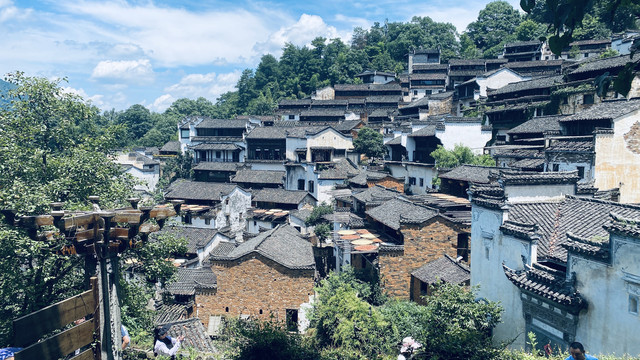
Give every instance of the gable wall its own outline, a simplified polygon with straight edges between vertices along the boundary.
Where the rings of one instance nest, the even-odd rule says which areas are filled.
[[[423,225],[416,225],[402,226],[401,231],[404,236],[404,252],[379,252],[380,272],[383,290],[393,297],[409,300],[411,284],[411,273],[427,263],[442,257],[445,253],[455,258],[457,254],[457,231],[445,223],[435,219]]]
[[[217,277],[217,294],[198,296],[197,301],[200,305],[199,316],[205,323],[205,329],[208,325],[209,315],[219,315],[231,317],[237,317],[242,314],[264,319],[268,319],[271,313],[276,320],[284,322],[286,318],[286,309],[299,309],[302,304],[309,301],[309,296],[313,295],[314,277],[314,270],[294,270],[288,269],[260,256],[249,255],[235,261],[214,263],[212,268]],[[230,309],[226,313],[226,307]]]
[[[597,134],[595,145],[595,187],[604,190],[620,187],[620,203],[640,203],[640,156],[640,109],[614,121],[614,134]]]

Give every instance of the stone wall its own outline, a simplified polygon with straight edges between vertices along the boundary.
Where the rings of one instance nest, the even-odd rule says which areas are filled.
[[[397,298],[410,299],[411,273],[427,263],[442,257],[445,253],[455,258],[457,254],[457,239],[458,231],[449,223],[439,218],[435,218],[425,224],[419,225],[404,226],[401,230],[404,237],[404,252],[395,251],[391,252],[380,251],[379,256],[380,270],[383,289],[390,295]]]
[[[218,293],[210,295],[197,295],[196,302],[200,305],[199,312],[201,319],[207,328],[210,315],[219,315],[231,317],[236,317],[242,314],[265,319],[273,314],[274,318],[284,322],[286,318],[286,309],[299,309],[302,304],[309,301],[309,296],[313,295],[314,279],[314,270],[291,270],[259,255],[251,254],[235,261],[215,262],[212,268],[217,277]]]

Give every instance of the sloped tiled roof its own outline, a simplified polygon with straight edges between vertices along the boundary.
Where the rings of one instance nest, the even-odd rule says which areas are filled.
[[[528,185],[551,184],[555,184],[576,183],[580,178],[577,171],[545,172],[531,171],[501,170],[499,182],[505,185]]]
[[[217,352],[210,337],[208,336],[205,328],[199,318],[192,318],[180,321],[170,322],[171,327],[168,332],[168,335],[172,337],[185,336],[181,346],[182,348],[179,352],[185,351],[189,348],[192,348],[199,353],[206,353],[211,354]],[[166,325],[164,324],[155,324],[158,325]]]
[[[557,76],[553,76],[534,79],[511,83],[504,86],[498,89],[494,90],[488,90],[488,95],[490,96],[522,91],[526,90],[550,88],[554,85],[563,83],[563,76],[559,75]]]
[[[280,171],[254,170],[245,169],[241,170],[238,170],[235,175],[231,177],[231,182],[247,184],[275,184],[282,185],[284,184],[285,172]]]
[[[431,137],[436,135],[436,125],[427,125],[419,130],[415,131],[408,135],[406,136],[411,137]]]
[[[401,145],[402,140],[402,136],[398,136],[394,138],[393,139],[386,142],[385,145]]]
[[[544,159],[544,153],[541,148],[529,149],[524,149],[520,147],[515,147],[509,146],[511,147],[506,147],[500,148],[495,150],[494,155],[496,157],[521,158],[537,158]]]
[[[302,237],[296,229],[288,225],[281,225],[273,229],[262,233],[253,238],[242,243],[225,256],[212,256],[211,259],[215,261],[230,261],[238,259],[251,253],[257,253],[288,268],[295,269],[315,269],[315,262],[311,243]]]
[[[366,214],[375,220],[395,230],[399,230],[402,223],[422,223],[438,215],[438,211],[427,207],[414,204],[407,200],[399,198],[395,198],[384,202],[380,205],[374,208],[367,210]]]
[[[276,188],[275,189],[269,188],[264,188],[266,189],[255,190],[253,196],[253,201],[258,202],[268,202],[286,204],[300,204],[307,195],[311,195],[307,191],[289,190],[282,189]]]
[[[363,91],[387,91],[392,90],[401,91],[401,86],[397,83],[390,83],[386,84],[334,84],[334,91],[352,91],[356,90]]]
[[[295,126],[291,127],[271,126],[265,127],[257,127],[247,134],[246,139],[285,139],[288,137],[303,138],[310,134],[315,134],[327,128],[327,126]]]
[[[506,133],[509,134],[527,134],[542,133],[549,130],[554,131],[558,131],[562,130],[559,121],[564,115],[554,115],[552,116],[543,116],[535,117],[513,128]]]
[[[619,69],[625,66],[628,62],[632,61],[637,62],[640,58],[640,54],[635,54],[632,60],[629,55],[624,55],[593,61],[588,62],[581,65],[575,70],[571,72],[570,76],[580,74],[592,72],[603,72],[607,70],[611,71],[612,70]]]
[[[556,140],[552,141],[550,145],[544,150],[547,152],[594,152],[594,143],[592,139],[588,140],[577,139],[575,140],[568,139],[566,140]]]
[[[213,290],[217,288],[217,279],[211,268],[206,267],[197,269],[191,268],[178,268],[175,281],[166,286],[166,291],[173,295],[194,295],[197,291],[206,290]]]
[[[358,167],[353,163],[347,159],[343,159],[339,161],[331,164],[324,165],[326,166],[318,172],[318,179],[330,180],[332,179],[334,180],[347,179],[356,175],[359,173]]]
[[[199,162],[192,170],[215,171],[228,171],[235,172],[240,165],[242,164],[233,162]]]
[[[391,176],[390,174],[385,172],[371,171],[362,171],[361,173],[354,177],[349,180],[349,182],[354,184],[363,186],[366,185],[368,180],[379,180]]]
[[[363,203],[367,204],[380,203],[384,201],[389,200],[394,198],[400,194],[397,190],[389,189],[379,185],[377,185],[357,193],[355,193],[352,195],[355,199]]]
[[[187,241],[187,253],[196,253],[198,249],[205,247],[214,237],[218,231],[218,229],[189,227],[185,226],[172,226],[165,226],[160,230],[151,234],[150,237],[155,239],[162,235],[172,235],[178,238],[185,238]]]
[[[567,250],[561,246],[568,240],[566,235],[569,231],[576,236],[589,239],[597,237],[608,238],[608,233],[603,227],[609,220],[609,213],[614,212],[622,216],[632,218],[640,218],[640,206],[625,205],[608,201],[589,199],[567,196],[564,200],[532,203],[518,203],[510,205],[509,219],[513,221],[538,225],[538,233],[542,239],[538,242],[538,259],[546,258],[566,261]]]
[[[525,169],[533,169],[542,170],[544,166],[545,161],[544,159],[534,158],[526,158],[517,161],[511,164],[510,167],[514,168]]]
[[[160,151],[165,152],[181,152],[180,143],[179,141],[170,141],[165,144],[164,144],[160,150]]]
[[[183,320],[187,318],[187,310],[185,304],[161,304],[156,310],[156,315],[154,321],[155,324],[162,323],[168,323]]]
[[[606,101],[592,106],[587,109],[581,111],[569,116],[565,117],[560,120],[562,122],[567,122],[589,120],[612,120],[640,109],[640,99],[633,99],[629,100],[621,99],[620,100]]]
[[[443,257],[432,261],[419,268],[410,274],[426,284],[433,284],[439,281],[454,284],[461,284],[470,280],[470,269],[465,265],[458,262],[451,257],[445,254]]]
[[[205,128],[213,128],[217,129],[224,128],[228,129],[231,128],[238,129],[242,129],[246,128],[248,121],[244,120],[219,119],[214,119],[206,118],[201,122],[195,126],[196,129]]]
[[[443,174],[438,176],[443,179],[447,179],[471,182],[476,183],[481,183],[485,184],[490,182],[489,177],[491,172],[498,170],[501,168],[464,164],[466,165],[461,165]]]
[[[234,184],[222,183],[198,182],[186,180],[178,180],[170,185],[165,196],[166,200],[175,199],[202,201],[220,201],[220,194],[229,194],[237,185]]]
[[[194,145],[189,147],[190,149],[195,150],[205,150],[224,151],[228,151],[239,150],[242,148],[236,144],[232,143],[202,143],[200,144]]]
[[[586,302],[582,296],[576,291],[574,286],[568,287],[565,282],[566,276],[565,272],[556,270],[538,263],[534,263],[533,267],[527,271],[515,271],[507,267],[503,263],[503,269],[508,279],[515,285],[523,290],[548,299],[552,301],[578,310],[587,305]]]

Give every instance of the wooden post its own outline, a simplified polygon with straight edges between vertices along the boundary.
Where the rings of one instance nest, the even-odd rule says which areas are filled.
[[[94,360],[102,360],[101,347],[100,334],[101,322],[99,301],[100,297],[100,290],[97,277],[93,276],[90,280],[92,292],[92,294],[95,300],[96,304],[95,308],[93,310],[94,337],[94,339],[97,343],[96,347],[93,349],[94,353]]]

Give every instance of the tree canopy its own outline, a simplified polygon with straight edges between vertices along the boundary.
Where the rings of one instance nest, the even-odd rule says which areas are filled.
[[[370,128],[366,127],[359,130],[357,138],[353,140],[354,149],[355,151],[365,155],[370,158],[380,158],[387,154],[387,150],[385,146],[384,147],[383,136],[379,132]]]
[[[453,150],[448,150],[440,145],[430,154],[435,160],[437,168],[453,168],[460,165],[465,164],[488,166],[495,166],[495,160],[489,155],[474,155],[471,149],[460,144],[456,144]]]

